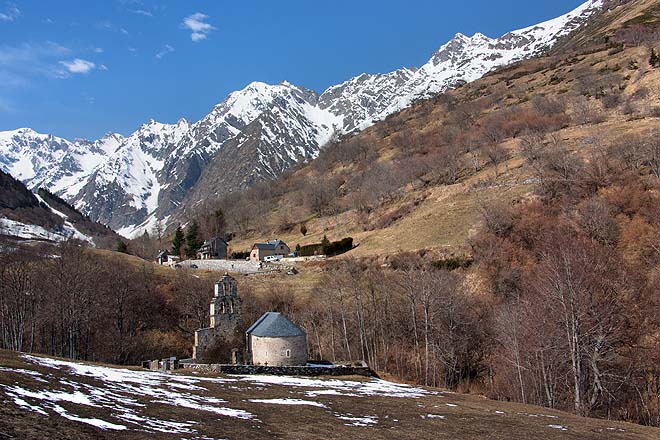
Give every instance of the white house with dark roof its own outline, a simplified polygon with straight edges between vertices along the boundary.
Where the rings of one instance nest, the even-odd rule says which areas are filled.
[[[255,243],[252,248],[250,255],[250,260],[257,262],[263,261],[266,257],[275,255],[279,255],[286,256],[290,254],[290,249],[288,245],[283,241],[278,239],[279,240],[273,240],[263,243]]]
[[[282,314],[275,312],[267,312],[258,319],[246,332],[247,357],[249,362],[255,365],[282,366],[299,366],[308,364],[306,333],[299,327]]]

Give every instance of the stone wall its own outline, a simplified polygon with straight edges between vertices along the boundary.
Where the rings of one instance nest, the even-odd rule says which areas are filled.
[[[288,366],[307,365],[307,345],[305,336],[285,337],[280,338],[270,337],[260,337],[251,335],[249,339],[252,361],[253,365]]]
[[[290,376],[358,376],[378,378],[378,375],[368,367],[343,366],[339,365],[333,366],[284,366],[242,365],[210,364],[184,364],[183,368],[207,372],[238,375],[267,375]]]
[[[193,264],[197,266],[199,269],[223,272],[228,272],[246,274],[260,273],[264,270],[259,267],[259,264],[252,261],[240,260],[202,260],[194,259],[192,260],[187,260],[180,262],[181,266],[189,268]]]

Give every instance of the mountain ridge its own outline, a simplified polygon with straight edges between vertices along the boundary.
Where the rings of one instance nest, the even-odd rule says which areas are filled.
[[[275,85],[254,81],[241,90],[231,93],[202,119],[193,123],[181,119],[175,124],[164,124],[151,120],[127,137],[111,133],[96,141],[79,140],[71,141],[53,136],[17,130],[0,133],[0,168],[15,175],[32,189],[43,186],[66,199],[91,217],[131,237],[153,228],[157,222],[165,222],[185,203],[198,203],[206,192],[231,192],[245,187],[256,181],[275,178],[292,165],[315,158],[323,147],[333,138],[358,132],[422,99],[429,98],[461,84],[475,80],[495,69],[520,60],[540,55],[562,37],[576,30],[603,7],[603,0],[590,0],[567,14],[493,39],[479,33],[469,37],[459,33],[436,51],[425,65],[415,70],[402,68],[385,74],[362,74],[326,89],[322,94],[285,82]],[[235,169],[234,173],[224,178],[224,169]]]

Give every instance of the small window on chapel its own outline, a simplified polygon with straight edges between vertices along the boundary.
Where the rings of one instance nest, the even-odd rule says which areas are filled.
[[[286,357],[289,358],[291,357],[291,352],[288,348],[286,351]]]

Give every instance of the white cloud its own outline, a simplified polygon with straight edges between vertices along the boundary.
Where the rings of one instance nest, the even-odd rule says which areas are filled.
[[[69,73],[76,74],[86,74],[95,69],[96,68],[96,64],[90,61],[85,60],[83,59],[77,58],[70,61],[60,61],[59,64],[63,65],[67,69]]]
[[[6,7],[0,14],[0,21],[13,21],[18,18],[22,15],[21,11],[18,8],[14,3],[8,3]]]
[[[100,64],[102,65],[98,66],[98,69],[102,71],[107,71],[109,70],[107,66],[104,64]]]
[[[201,41],[207,38],[209,33],[216,28],[207,22],[208,16],[202,13],[198,12],[187,17],[183,19],[182,27],[191,31],[191,37],[192,41],[197,42]]]
[[[58,77],[62,76],[62,67],[55,61],[69,55],[71,51],[65,47],[53,42],[39,43],[26,43],[16,46],[4,46],[0,45],[0,89],[4,86],[10,87],[25,86],[29,84],[31,78],[39,76]]]
[[[104,49],[99,47],[95,47],[97,48],[94,48],[94,52],[99,54],[104,52]]]
[[[175,51],[174,47],[168,44],[165,44],[162,48],[155,56],[156,58],[161,59],[170,53]]]
[[[153,13],[151,11],[140,9],[135,10],[129,11],[135,14],[142,15],[148,17],[153,17]]]

